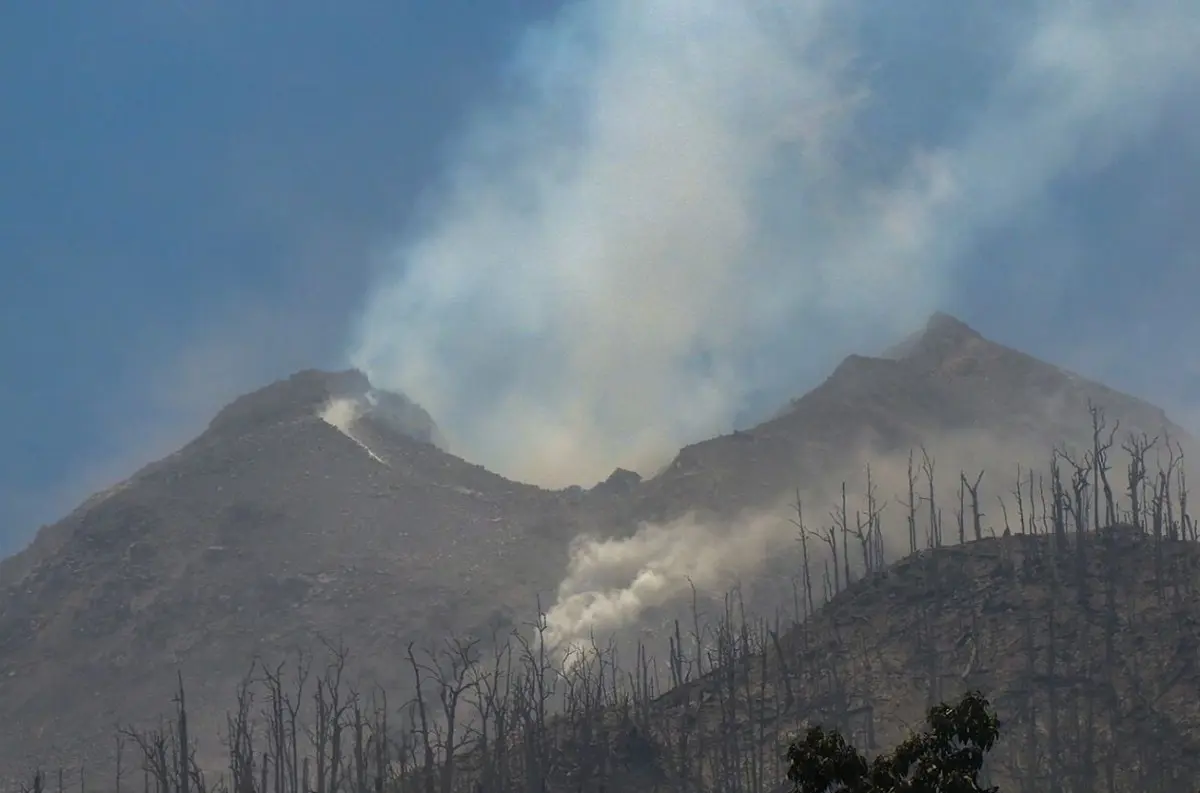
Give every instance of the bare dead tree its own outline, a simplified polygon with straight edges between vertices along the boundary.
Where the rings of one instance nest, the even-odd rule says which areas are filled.
[[[922,470],[926,478],[928,493],[926,498],[929,508],[929,522],[928,547],[933,548],[942,547],[941,527],[939,517],[939,513],[936,505],[935,482],[935,461],[929,454],[926,448],[922,444],[921,448],[922,456]]]
[[[1123,450],[1129,455],[1130,462],[1127,472],[1127,494],[1130,504],[1130,523],[1139,530],[1144,530],[1144,489],[1147,479],[1146,456],[1157,443],[1157,438],[1152,439],[1144,434],[1140,436],[1131,434],[1122,446]]]
[[[839,574],[839,556],[837,538],[837,528],[836,523],[827,527],[825,533],[816,535],[828,545],[832,559],[833,576],[831,588],[827,587],[826,601],[831,600],[841,589],[841,580]],[[829,581],[829,563],[826,561],[826,580]]]
[[[438,700],[441,706],[441,722],[444,732],[438,747],[441,758],[439,785],[441,793],[451,793],[454,779],[457,754],[465,745],[459,733],[458,715],[465,696],[469,695],[476,681],[475,670],[478,659],[476,652],[479,643],[477,639],[465,640],[456,638],[448,640],[446,647],[439,658],[430,657],[430,665],[425,668],[436,687]]]
[[[866,468],[866,501],[867,511],[865,517],[861,511],[856,510],[855,527],[850,531],[860,544],[864,572],[869,575],[878,568],[882,554],[881,542],[877,537],[879,531],[878,527],[883,507],[877,504],[875,490],[870,466]],[[843,494],[841,519],[844,527],[846,524],[846,509],[845,486],[843,483]],[[847,580],[849,580],[849,569],[847,565]]]
[[[979,488],[984,476],[984,471],[980,470],[973,484],[969,484],[964,474],[960,474],[960,479],[970,496],[971,502],[972,525],[974,538],[977,542],[983,539],[982,522],[983,515],[980,507]]]
[[[907,508],[907,522],[909,541],[909,554],[916,554],[918,550],[916,516],[918,503],[915,490],[917,479],[914,469],[914,452],[910,449],[908,458],[907,475],[907,501],[901,504]]]
[[[126,743],[126,736],[118,729],[114,734],[114,748],[115,772],[114,789],[115,793],[121,793],[124,769],[124,751]]]
[[[422,758],[421,774],[426,793],[434,793],[434,772],[436,757],[434,736],[432,732],[430,714],[426,703],[423,680],[424,667],[417,659],[414,652],[414,643],[410,642],[407,648],[407,657],[414,680],[414,702],[418,719],[418,729],[421,742]]]
[[[965,475],[960,473],[960,480],[958,490],[958,504],[955,510],[955,515],[958,532],[958,540],[960,545],[966,543],[965,528],[965,506],[966,486]]]

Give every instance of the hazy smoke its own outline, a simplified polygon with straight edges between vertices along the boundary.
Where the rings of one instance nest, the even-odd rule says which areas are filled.
[[[794,496],[782,497],[774,506],[722,522],[702,521],[691,514],[664,525],[644,524],[632,537],[617,539],[578,538],[572,548],[568,568],[558,590],[556,602],[547,613],[547,644],[561,651],[588,644],[593,634],[602,640],[628,626],[636,626],[648,610],[682,602],[693,586],[701,596],[721,596],[739,583],[756,580],[768,559],[791,556],[799,576],[798,528],[788,519],[794,514]],[[957,501],[961,473],[973,484],[980,471],[985,471],[978,490],[985,526],[1001,533],[1006,509],[1014,531],[1019,531],[1019,511],[1014,494],[1019,470],[1024,488],[1031,470],[1045,477],[1053,448],[1048,438],[1016,434],[1000,439],[985,432],[963,431],[926,438],[934,470],[936,498],[944,508],[941,519],[946,542],[957,542]],[[910,553],[907,521],[908,453],[884,455],[865,447],[850,451],[840,460],[827,460],[823,480],[799,482],[807,530],[823,533],[836,523],[842,481],[847,483],[847,510],[852,531],[859,515],[869,515],[865,469],[870,466],[876,509],[882,509],[880,526],[886,558],[892,562]],[[1087,412],[1073,412],[1072,429],[1057,440],[1078,460],[1092,444]],[[1120,448],[1123,435],[1108,456],[1119,499],[1129,457]],[[821,576],[830,553],[821,540],[809,539],[813,576]],[[929,523],[927,502],[919,505],[916,520],[919,546],[925,547]],[[1168,463],[1172,453],[1163,441],[1146,459],[1152,471]],[[922,498],[929,492],[919,449],[915,456],[916,493]],[[850,566],[857,572],[863,567],[859,539],[849,537]],[[1129,427],[1129,431],[1159,434],[1154,427]],[[820,601],[823,582],[812,583]],[[967,517],[967,537],[975,538]],[[1025,514],[1031,513],[1026,493]]]
[[[377,284],[361,317],[353,357],[377,385],[403,391],[434,413],[453,450],[504,474],[549,485],[597,481],[618,465],[645,471],[686,441],[727,428],[750,388],[763,386],[764,360],[803,357],[806,349],[844,350],[875,334],[912,327],[953,288],[956,258],[974,238],[1028,210],[1054,181],[1073,169],[1102,163],[1151,125],[1175,80],[1196,73],[1198,5],[1172,0],[1016,3],[993,41],[981,24],[969,50],[999,54],[999,71],[981,85],[982,98],[940,132],[868,167],[855,155],[875,145],[872,129],[905,119],[905,101],[875,92],[874,53],[862,50],[855,13],[868,13],[864,4],[801,0],[587,0],[571,4],[525,39],[513,62],[506,98],[476,119],[455,149],[443,184]]]

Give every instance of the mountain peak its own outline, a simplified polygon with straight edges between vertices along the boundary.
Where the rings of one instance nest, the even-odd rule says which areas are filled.
[[[979,333],[961,320],[945,312],[937,311],[932,314],[926,323],[924,332],[926,336],[959,336],[982,337]]]
[[[420,406],[403,394],[375,388],[363,372],[353,369],[333,372],[308,368],[236,399],[220,411],[208,426],[207,434],[240,434],[267,426],[321,415],[331,403],[342,401],[349,407],[346,413],[356,419],[369,417],[394,430],[420,441],[439,445],[440,434],[431,416]]]
[[[371,385],[362,372],[353,369],[337,372],[329,372],[310,369],[304,370],[238,397],[219,411],[208,426],[208,433],[245,432],[255,428],[319,412],[324,404],[333,398],[365,394]]]
[[[962,347],[973,342],[986,341],[981,334],[961,320],[949,314],[939,311],[932,314],[926,322],[923,328],[885,351],[881,357],[897,360],[933,359],[941,360]]]

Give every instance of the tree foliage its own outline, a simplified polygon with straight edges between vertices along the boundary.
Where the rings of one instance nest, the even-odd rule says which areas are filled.
[[[986,754],[993,746],[999,734],[998,721],[986,698],[978,692],[970,692],[954,705],[942,704],[929,709],[926,729],[909,737],[890,753],[881,755],[871,763],[838,733],[816,726],[789,747],[789,778],[797,793],[996,793],[997,788],[980,786],[979,777]]]

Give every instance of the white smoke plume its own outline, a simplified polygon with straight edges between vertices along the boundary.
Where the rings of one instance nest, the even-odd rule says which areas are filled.
[[[871,144],[864,119],[890,99],[873,92],[872,55],[856,38],[856,14],[883,13],[858,4],[812,0],[582,0],[527,36],[514,59],[506,96],[476,118],[452,151],[444,183],[385,268],[359,321],[352,359],[380,386],[403,391],[435,414],[455,452],[509,476],[551,486],[595,482],[618,465],[646,472],[685,442],[726,430],[750,389],[766,385],[772,357],[798,358],[814,347],[843,354],[874,333],[909,329],[948,295],[959,254],[973,239],[1036,204],[1050,185],[1073,170],[1103,163],[1149,128],[1173,86],[1197,74],[1199,5],[1175,0],[1040,2],[1014,4],[1005,31],[974,43],[1005,55],[971,116],[939,138],[915,145],[888,168],[865,167],[853,155]]]
[[[362,416],[364,408],[361,402],[355,399],[347,397],[334,397],[326,402],[319,414],[321,419],[341,432],[361,448],[367,455],[380,464],[387,465],[386,461],[378,455],[359,437],[354,428],[356,423]]]
[[[320,418],[324,421],[347,435],[351,434],[353,424],[361,417],[361,405],[357,400],[346,397],[339,397],[330,399],[323,407],[320,413]]]
[[[602,636],[633,622],[648,609],[669,604],[692,586],[704,593],[720,593],[736,584],[739,573],[757,568],[768,554],[792,545],[792,534],[786,530],[787,521],[781,514],[757,513],[723,525],[707,523],[690,514],[663,526],[646,524],[631,538],[598,540],[581,536],[574,544],[568,569],[555,603],[546,616],[546,644],[563,652],[586,643],[593,634]]]

